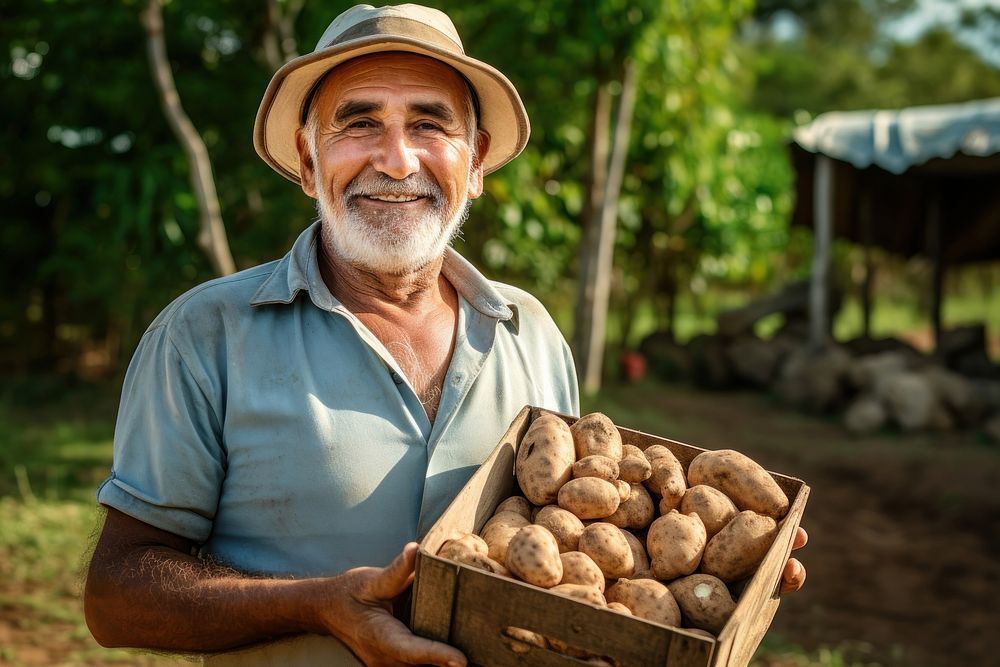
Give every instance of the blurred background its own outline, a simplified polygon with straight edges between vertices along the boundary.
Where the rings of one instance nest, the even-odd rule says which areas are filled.
[[[813,540],[801,554],[811,573],[806,589],[784,603],[756,659],[759,665],[998,665],[987,636],[1000,622],[995,603],[1000,583],[1000,371],[1000,2],[993,0],[482,0],[427,2],[451,15],[470,55],[495,65],[517,85],[532,121],[531,144],[517,160],[490,177],[455,246],[491,278],[521,286],[543,300],[574,347],[589,410],[604,410],[619,423],[705,447],[733,447],[814,487],[805,521]],[[0,25],[1,154],[0,300],[0,664],[153,664],[172,659],[99,649],[88,636],[77,599],[81,565],[95,520],[94,491],[110,468],[111,438],[122,374],[145,327],[168,302],[200,282],[280,257],[316,215],[311,200],[256,158],[250,135],[258,104],[272,73],[290,58],[310,51],[330,20],[352,3],[314,0],[103,0],[4,0]],[[879,127],[897,137],[895,165],[844,147],[861,136],[877,154]],[[825,112],[884,111],[833,117]],[[908,151],[922,137],[927,150]]]

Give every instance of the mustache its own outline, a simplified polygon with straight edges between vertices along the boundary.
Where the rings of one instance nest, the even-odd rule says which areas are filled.
[[[434,205],[444,205],[444,194],[439,185],[428,176],[420,173],[412,174],[403,179],[395,179],[378,172],[365,172],[356,177],[345,187],[344,196],[349,202],[353,202],[359,197],[378,195],[390,195],[397,196],[414,195],[431,199]]]

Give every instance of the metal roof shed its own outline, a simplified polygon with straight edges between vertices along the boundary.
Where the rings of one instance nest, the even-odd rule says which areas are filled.
[[[793,133],[792,158],[796,173],[797,201],[792,223],[814,228],[814,258],[810,299],[810,338],[814,346],[824,345],[830,332],[827,310],[831,240],[837,237],[904,256],[924,255],[933,262],[931,313],[936,343],[940,335],[941,284],[945,265],[1000,259],[1000,97],[952,105],[913,107],[906,109],[825,113]],[[864,289],[865,335],[869,333],[871,262]]]

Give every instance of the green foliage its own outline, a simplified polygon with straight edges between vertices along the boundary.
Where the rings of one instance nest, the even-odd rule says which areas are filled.
[[[662,327],[674,295],[725,282],[760,290],[806,270],[809,240],[787,231],[793,181],[785,149],[793,118],[804,119],[830,108],[890,107],[1000,95],[1000,72],[944,30],[931,31],[912,44],[891,44],[880,26],[913,7],[913,0],[604,0],[594,2],[501,0],[474,3],[440,0],[432,3],[452,15],[470,54],[493,64],[516,83],[532,120],[532,140],[521,158],[488,179],[485,194],[474,206],[457,247],[491,276],[529,288],[557,312],[573,299],[578,250],[588,202],[594,98],[599,85],[609,84],[616,101],[625,58],[636,63],[639,91],[620,202],[612,307],[622,324],[615,335],[632,340],[640,319]],[[12,102],[0,108],[0,194],[5,204],[0,273],[9,297],[0,302],[0,368],[66,370],[87,364],[119,370],[147,324],[167,302],[212,274],[197,244],[198,220],[185,157],[163,118],[149,74],[137,0],[85,4],[71,0],[8,0],[0,27],[0,49],[10,57],[0,67],[0,95]],[[232,250],[240,269],[279,257],[315,215],[311,200],[257,159],[249,139],[257,105],[272,71],[263,51],[269,28],[264,7],[231,0],[165,2],[166,44],[183,105],[208,146]],[[309,51],[332,17],[352,3],[307,3],[295,26],[299,52]],[[988,32],[997,14],[986,9],[966,12],[956,30]],[[792,15],[799,32],[781,41],[770,31],[771,20]]]

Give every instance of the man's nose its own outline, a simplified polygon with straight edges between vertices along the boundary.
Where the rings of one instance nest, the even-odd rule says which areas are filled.
[[[373,162],[373,167],[382,173],[396,180],[401,180],[421,170],[416,148],[412,146],[403,128],[392,127],[387,129],[383,136],[376,156]]]

